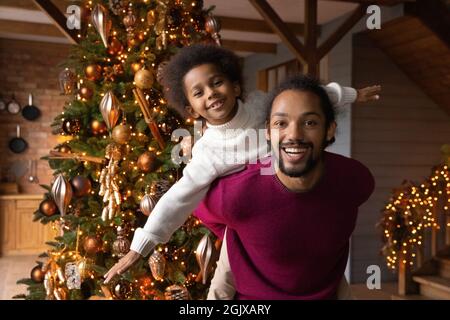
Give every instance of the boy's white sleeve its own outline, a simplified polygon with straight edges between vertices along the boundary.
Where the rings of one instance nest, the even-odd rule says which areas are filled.
[[[229,262],[226,240],[226,230],[224,236],[221,249],[220,255],[214,275],[212,279],[209,291],[207,296],[207,300],[232,300],[234,297],[236,292],[234,279]]]
[[[325,86],[322,86],[326,91],[331,102],[334,106],[339,108],[345,106],[343,105],[349,104],[355,102],[357,96],[357,92],[355,88],[349,87],[343,87],[336,82],[332,82]]]
[[[136,229],[130,249],[146,257],[157,244],[167,242],[171,236],[184,222],[205,196],[211,183],[220,175],[214,165],[212,156],[202,152],[194,156],[194,149],[193,156],[183,171],[183,177],[179,180],[160,198],[148,219],[144,227]]]

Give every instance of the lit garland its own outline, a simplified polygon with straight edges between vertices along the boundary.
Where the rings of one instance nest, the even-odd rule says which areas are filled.
[[[425,230],[432,228],[439,229],[438,220],[438,215],[442,214],[445,216],[449,214],[450,200],[450,185],[449,170],[448,165],[444,164],[432,169],[432,175],[419,186],[416,186],[412,183],[408,181],[404,182],[400,188],[394,192],[389,202],[382,211],[383,216],[379,224],[383,230],[383,244],[382,253],[385,257],[387,265],[391,270],[396,270],[399,263],[413,265],[420,249],[423,245]]]

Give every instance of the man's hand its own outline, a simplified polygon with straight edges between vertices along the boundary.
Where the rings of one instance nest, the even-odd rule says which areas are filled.
[[[365,102],[378,100],[380,98],[379,94],[381,91],[381,86],[379,85],[373,85],[375,86],[371,86],[360,89],[357,90],[357,97],[355,102]]]
[[[127,254],[116,263],[104,276],[105,280],[104,283],[108,283],[115,275],[119,275],[123,273],[131,267],[141,256],[140,254],[132,250],[130,250]]]

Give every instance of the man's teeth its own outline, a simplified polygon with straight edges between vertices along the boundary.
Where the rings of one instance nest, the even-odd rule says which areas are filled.
[[[307,149],[305,148],[283,148],[286,153],[293,154],[298,154],[306,152]]]

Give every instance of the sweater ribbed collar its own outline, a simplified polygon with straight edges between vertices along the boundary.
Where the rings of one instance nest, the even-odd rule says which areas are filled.
[[[247,123],[248,123],[250,116],[241,100],[238,100],[238,110],[236,114],[229,122],[219,125],[213,125],[207,122],[206,124],[208,128],[205,133],[209,132],[210,135],[231,138],[240,133],[236,129],[245,129]]]

